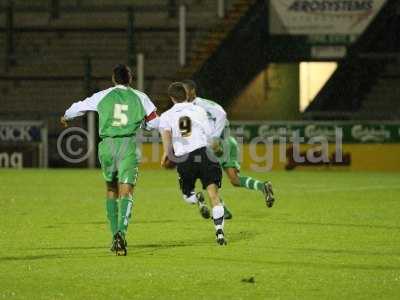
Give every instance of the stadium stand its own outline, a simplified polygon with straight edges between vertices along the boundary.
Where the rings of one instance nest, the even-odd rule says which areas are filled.
[[[137,0],[132,7],[132,1],[119,1],[117,6],[112,0],[60,0],[57,7],[50,6],[51,0],[27,1],[15,0],[13,4],[13,25],[14,51],[11,57],[7,57],[6,51],[0,52],[0,76],[1,108],[0,115],[2,119],[22,120],[31,119],[47,120],[49,128],[50,148],[54,147],[56,137],[59,132],[58,117],[71,102],[83,98],[88,94],[110,86],[110,69],[118,62],[130,62],[134,69],[134,55],[128,56],[129,32],[129,22],[131,21],[134,29],[131,38],[136,53],[143,53],[145,57],[145,90],[155,101],[162,112],[169,105],[165,93],[168,84],[183,74],[178,63],[178,33],[177,1],[155,0]],[[183,2],[187,7],[187,59],[189,63],[183,75],[190,76],[213,51],[239,20],[251,3],[243,0],[226,1],[226,18],[220,19],[217,15],[217,0],[188,0]],[[8,5],[5,3],[0,5],[4,13],[0,14],[0,40],[2,45],[7,45]],[[129,20],[130,10],[134,18]],[[55,161],[57,157],[52,157],[49,162]],[[24,106],[25,110],[21,112],[20,106]]]
[[[138,0],[133,2],[127,0],[119,1],[117,6],[113,0],[67,0],[51,1],[45,0],[29,1],[15,0],[13,6],[13,29],[14,49],[3,48],[0,52],[0,117],[4,120],[44,120],[48,121],[51,154],[59,131],[58,117],[71,102],[110,85],[110,69],[118,62],[128,63],[135,69],[135,53],[143,53],[145,57],[145,90],[155,101],[161,112],[170,105],[165,93],[169,82],[192,76],[203,88],[202,95],[219,101],[226,106],[248,83],[272,61],[300,61],[301,50],[280,42],[279,37],[269,37],[267,24],[268,8],[263,0],[226,0],[226,14],[222,19],[217,16],[217,0],[188,0],[181,2],[187,5],[187,63],[185,67],[179,67],[179,41],[178,1],[168,0]],[[398,1],[387,1],[382,11],[355,45],[349,49],[349,55],[339,63],[337,70],[304,114],[305,119],[393,119],[399,117],[400,73],[400,63],[399,56],[400,42],[397,32],[399,27],[400,5]],[[10,22],[8,4],[3,1],[0,5],[0,43],[5,46],[9,45]],[[52,157],[49,165],[56,163],[58,157]]]

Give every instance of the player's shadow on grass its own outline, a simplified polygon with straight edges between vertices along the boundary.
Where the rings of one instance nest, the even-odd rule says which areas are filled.
[[[179,220],[172,220],[166,219],[168,220],[137,220],[133,222],[133,225],[138,224],[163,224],[168,223],[179,222]]]
[[[251,231],[242,231],[238,232],[233,232],[229,233],[228,238],[228,243],[232,242],[249,241],[254,240],[258,233]],[[207,244],[211,243],[209,242],[211,241],[207,240]]]
[[[92,221],[90,222],[81,222],[67,223],[65,222],[61,223],[57,223],[60,224],[57,226],[52,225],[46,226],[44,227],[47,228],[52,228],[63,227],[59,225],[103,225],[108,223],[105,221]]]
[[[33,248],[28,249],[30,250],[94,250],[103,249],[107,248],[103,245],[104,246],[78,246],[56,247],[47,247]]]
[[[162,243],[142,244],[133,244],[128,246],[128,249],[130,249],[134,251],[136,249],[158,250],[159,250],[175,248],[184,247],[194,246],[194,244],[190,242],[167,242],[166,243]]]
[[[154,250],[154,251],[166,249],[177,248],[197,246],[214,246],[214,243],[207,237],[203,238],[192,240],[187,240],[178,242],[174,242],[168,241],[158,243],[140,244],[129,244],[127,249],[136,250],[142,249],[149,250]],[[242,232],[232,233],[229,236],[229,241],[235,241],[233,242],[244,241],[248,241],[253,239],[258,234],[253,232],[247,231],[240,231]]]
[[[48,254],[36,255],[14,256],[8,256],[0,257],[0,262],[25,261],[45,260],[52,259],[61,259],[66,258],[70,259],[77,258],[82,258],[82,256],[108,256],[113,257],[109,253],[108,249],[103,245],[99,246],[65,246],[45,247],[25,248],[22,250],[49,251],[68,251],[68,253],[60,254]],[[128,249],[133,252],[142,252],[141,249],[146,253],[157,252],[155,251],[162,250],[183,247],[187,247],[197,245],[200,243],[198,242],[186,241],[184,242],[164,242],[144,244],[135,244],[133,243],[128,246]],[[98,251],[94,251],[93,253],[87,253],[87,250],[97,250],[101,250],[102,254],[99,254]],[[83,255],[81,250],[86,251]]]
[[[66,223],[58,223],[58,225],[52,225],[44,226],[43,228],[51,229],[58,228],[62,228],[61,224],[62,225],[104,225],[108,223],[105,221],[92,221],[90,222],[86,222]],[[138,224],[163,224],[168,223],[179,222],[179,220],[173,220],[168,219],[164,220],[136,220],[132,223],[133,225]]]
[[[52,259],[62,258],[64,257],[59,255],[53,254],[47,254],[43,255],[35,255],[17,256],[12,256],[0,257],[0,262],[15,261],[31,261],[35,260]]]
[[[189,242],[164,242],[166,243],[138,244],[132,244],[134,243],[128,245],[128,250],[132,251],[139,250],[153,251],[183,247],[193,246],[196,244]],[[32,250],[39,251],[37,250],[46,251],[68,251],[68,257],[72,258],[71,255],[77,254],[81,255],[80,250],[101,250],[108,254],[107,247],[103,245],[101,246],[70,246],[62,247],[64,246],[52,247],[46,247],[26,248],[23,250]],[[52,255],[44,255],[42,256],[38,255],[36,256],[26,256],[26,260],[33,259],[58,258],[62,258],[62,256],[57,257]],[[4,260],[12,260],[13,257],[7,257],[9,258],[4,258]],[[23,257],[16,257],[16,260],[23,260]],[[0,257],[0,262],[2,259]]]

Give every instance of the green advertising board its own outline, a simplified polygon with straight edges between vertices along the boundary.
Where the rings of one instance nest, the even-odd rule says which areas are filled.
[[[400,143],[400,122],[394,123],[388,122],[384,123],[378,122],[310,122],[231,122],[231,135],[238,138],[242,138],[244,143],[248,143],[255,139],[273,139],[274,144],[283,140],[290,141],[294,136],[302,138],[301,142],[306,143],[320,139],[325,139],[329,141],[334,141],[340,137],[343,143]]]

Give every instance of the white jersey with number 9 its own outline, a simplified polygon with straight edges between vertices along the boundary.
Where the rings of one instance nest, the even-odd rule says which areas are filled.
[[[173,107],[161,115],[160,120],[160,131],[167,130],[171,131],[174,152],[176,156],[181,156],[208,145],[208,140],[211,134],[211,129],[206,112],[203,108],[192,104],[192,103],[185,102],[175,104]]]

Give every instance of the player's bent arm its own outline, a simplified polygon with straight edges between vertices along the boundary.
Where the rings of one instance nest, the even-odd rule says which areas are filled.
[[[227,115],[226,111],[222,108],[223,107],[214,101],[204,99],[197,97],[194,101],[195,104],[201,107],[211,116],[213,120],[213,124],[212,129],[213,129],[212,136],[214,138],[219,138],[222,134],[227,122]]]
[[[211,124],[205,111],[204,110],[199,114],[202,116],[201,121],[202,119],[201,123],[203,127],[204,132],[207,137],[207,142],[209,146],[210,146],[214,153],[220,153],[221,151],[220,134],[218,135],[215,134],[215,131]]]
[[[215,129],[212,135],[213,138],[220,138],[226,125],[227,121],[227,115],[225,111],[218,111],[218,114],[216,114]]]
[[[157,109],[153,102],[150,99],[146,94],[140,91],[136,90],[133,91],[138,95],[138,96],[144,108],[146,114],[145,119],[145,124],[144,129],[147,130],[158,129],[160,121],[157,113]]]
[[[163,145],[163,149],[165,153],[168,153],[170,151],[172,144],[172,131],[168,129],[163,129],[161,132],[161,136]]]
[[[204,132],[208,139],[211,139],[212,137],[212,128],[209,120],[207,116],[206,111],[202,108],[199,107],[200,125],[201,123]]]
[[[160,116],[159,121],[159,131],[161,136],[163,147],[164,152],[161,161],[161,166],[164,167],[168,157],[168,154],[172,146],[172,129],[169,121],[168,114],[164,113]]]
[[[134,90],[134,91],[139,98],[142,104],[146,114],[146,121],[150,121],[158,117],[157,112],[156,114],[157,109],[153,102],[150,99],[146,94],[140,91],[136,90]]]
[[[146,130],[159,129],[160,119],[156,111],[153,111],[153,112],[146,116],[144,120],[145,124],[145,125],[144,129]]]
[[[223,148],[221,142],[221,137],[226,125],[227,121],[227,115],[225,111],[223,110],[219,110],[217,115],[216,116],[215,126],[210,139],[210,146],[213,151],[218,157],[222,155],[223,153]]]
[[[172,145],[172,131],[168,129],[162,129],[161,131],[161,135],[163,147],[164,152],[161,161],[161,166],[164,167],[166,162],[168,158],[168,154],[171,149]]]

